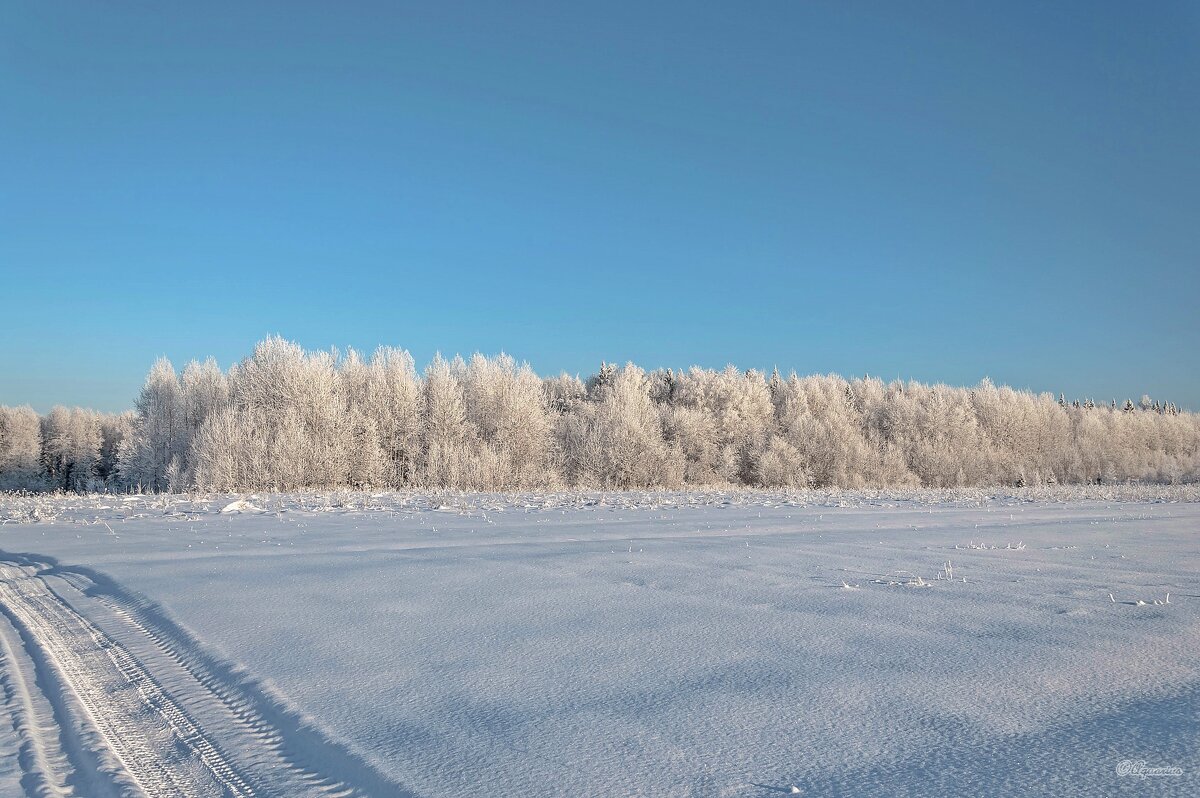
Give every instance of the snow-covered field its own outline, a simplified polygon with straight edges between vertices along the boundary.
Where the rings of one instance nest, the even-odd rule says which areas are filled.
[[[0,796],[35,795],[767,796],[780,795],[1200,795],[1200,504],[1195,489],[1134,490],[1121,495],[1082,491],[1056,493],[772,494],[339,495],[164,497],[0,497]]]

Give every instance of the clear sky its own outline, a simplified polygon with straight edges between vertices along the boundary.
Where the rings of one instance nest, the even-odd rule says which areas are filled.
[[[271,332],[313,348],[403,345],[423,364],[436,352],[506,351],[544,373],[591,373],[602,359],[658,366],[724,365],[973,384],[985,376],[1020,387],[1118,400],[1145,392],[1200,410],[1200,6],[1193,2],[1130,3],[564,2],[68,2],[8,0],[0,21],[0,404],[81,404],[111,411],[129,407],[152,360],[163,353],[179,364],[211,353],[226,367]]]

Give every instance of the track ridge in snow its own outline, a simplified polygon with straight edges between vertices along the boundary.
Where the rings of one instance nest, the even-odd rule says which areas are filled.
[[[360,757],[334,741],[242,669],[211,655],[192,634],[174,623],[159,606],[128,591],[104,575],[82,568],[61,566],[51,557],[0,552],[0,709],[18,736],[22,787],[27,796],[226,796],[230,798],[262,798],[266,796],[411,796]]]

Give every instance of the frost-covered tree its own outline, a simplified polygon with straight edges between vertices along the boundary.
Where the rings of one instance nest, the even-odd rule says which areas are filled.
[[[229,474],[241,474],[239,487],[289,490],[301,487],[330,487],[350,484],[349,452],[354,443],[337,366],[337,354],[330,352],[306,352],[295,344],[273,336],[258,344],[252,354],[227,374],[229,405],[208,416],[200,425],[190,450],[195,484],[204,487],[217,486]]]
[[[800,455],[800,467],[815,487],[860,487],[870,483],[869,472],[870,454],[861,424],[848,401],[847,382],[837,376],[797,378],[794,374],[785,385],[778,415],[779,436]]]
[[[611,364],[603,361],[598,371],[587,380],[586,385],[587,392],[589,396],[599,396],[606,390],[612,386],[616,379],[619,370],[615,364]]]
[[[472,452],[476,432],[469,426],[459,377],[464,369],[461,361],[454,364],[447,362],[438,354],[426,369],[424,377],[422,410],[423,444],[421,479],[424,484],[434,487],[469,487],[475,471]]]
[[[412,484],[416,478],[416,469],[421,453],[421,389],[412,358],[408,351],[384,347],[377,350],[372,357],[363,410],[375,425],[386,462],[386,484],[396,487]]]
[[[239,364],[230,377],[231,402],[237,407],[257,411],[263,420],[262,433],[271,452],[262,469],[268,485],[286,489],[304,486],[323,487],[345,484],[347,437],[344,423],[336,354],[324,351],[306,352],[296,344],[272,336],[256,346],[253,354]]]
[[[682,458],[665,443],[659,414],[650,398],[646,374],[632,363],[619,370],[602,369],[602,375],[589,381],[588,401],[581,405],[578,412],[560,420],[557,432],[563,457],[564,476],[569,483],[614,488],[629,488],[658,486],[673,487],[681,482],[683,471]]]
[[[36,490],[45,486],[42,461],[41,426],[37,413],[27,406],[15,407],[0,407],[0,490]]]
[[[525,363],[519,366],[505,353],[490,359],[476,353],[463,371],[462,392],[467,425],[473,430],[476,461],[488,467],[479,471],[477,482],[480,487],[490,489],[514,489],[544,486],[550,483],[550,417],[541,381]]]
[[[759,486],[777,488],[805,488],[810,486],[812,477],[804,470],[802,454],[782,436],[772,435],[764,451],[760,454],[754,467],[754,482]]]
[[[343,406],[345,433],[350,440],[346,450],[346,478],[349,484],[357,487],[390,485],[392,481],[389,459],[384,450],[375,417],[373,400],[374,383],[371,365],[365,362],[355,350],[350,349],[339,366],[340,388]]]
[[[203,362],[191,361],[185,368],[180,378],[181,394],[181,440],[179,457],[182,461],[180,470],[184,473],[187,481],[191,481],[191,450],[200,428],[209,417],[228,406],[230,398],[228,380],[214,359],[208,358]]]
[[[186,441],[181,386],[174,367],[167,358],[161,358],[152,366],[136,402],[136,416],[131,433],[121,446],[118,456],[118,468],[122,481],[131,487],[152,491],[161,491],[182,486],[176,482],[182,468]]]
[[[208,416],[197,432],[192,444],[192,471],[193,487],[206,491],[233,491],[269,487],[274,477],[274,469],[271,465],[272,455],[266,416],[261,409],[229,405]]]
[[[648,390],[651,400],[657,405],[669,405],[675,401],[675,396],[678,385],[678,379],[671,369],[658,369],[648,374]]]
[[[714,419],[706,410],[692,405],[679,404],[660,408],[661,420],[665,441],[683,470],[682,479],[688,484],[705,486],[722,484],[725,480],[718,473],[719,451]]]
[[[68,409],[60,406],[54,408],[42,421],[41,427],[42,447],[42,460],[46,474],[53,488],[68,491],[87,492],[103,488],[99,471],[101,455],[101,437],[99,417],[95,412],[78,408]]]
[[[558,376],[547,378],[542,381],[545,400],[548,411],[553,415],[559,416],[574,412],[586,399],[587,394],[586,385],[579,377],[564,374]]]
[[[121,476],[119,468],[119,457],[121,448],[132,434],[136,418],[133,412],[127,412],[119,414],[98,416],[101,442],[97,467],[99,480],[110,490],[124,490],[128,488]]]
[[[971,388],[825,376],[791,377],[735,369],[644,372],[631,364],[618,368],[606,363],[586,382],[569,374],[543,380],[508,356],[435,359],[420,377],[407,351],[383,348],[367,360],[357,353],[312,352],[274,336],[225,373],[212,361],[190,363],[180,377],[165,359],[153,364],[133,413],[117,417],[58,407],[42,419],[28,408],[0,408],[0,488],[200,490],[413,487],[497,490],[549,488],[560,485],[612,488],[741,485],[791,488],[1004,485],[1143,480],[1174,482],[1200,479],[1200,417],[1159,399],[1102,406],[980,382]]]
[[[751,484],[755,482],[756,461],[765,448],[775,429],[775,408],[770,390],[763,375],[757,371],[741,372],[731,366],[720,372],[694,368],[679,377],[675,392],[677,405],[695,410],[707,417],[708,434],[712,435],[711,463],[697,464],[698,470],[711,470],[719,481]],[[672,419],[677,425],[684,419]],[[693,454],[698,449],[692,445]]]

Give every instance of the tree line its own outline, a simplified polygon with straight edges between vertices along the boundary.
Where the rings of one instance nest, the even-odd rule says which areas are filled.
[[[653,370],[605,364],[586,381],[568,374],[543,379],[508,356],[435,359],[419,374],[407,351],[381,347],[368,360],[356,352],[308,351],[276,336],[260,342],[251,355],[225,372],[213,360],[191,363],[180,373],[164,358],[153,364],[133,410],[119,415],[56,407],[43,417],[27,407],[0,407],[0,489],[88,491],[220,491],[355,488],[445,488],[492,491],[582,487],[611,489],[735,485],[780,488],[944,487],[1129,481],[1182,482],[1200,479],[1200,417],[1165,401],[1073,402],[984,382],[971,388],[831,375],[798,377],[728,369]]]

